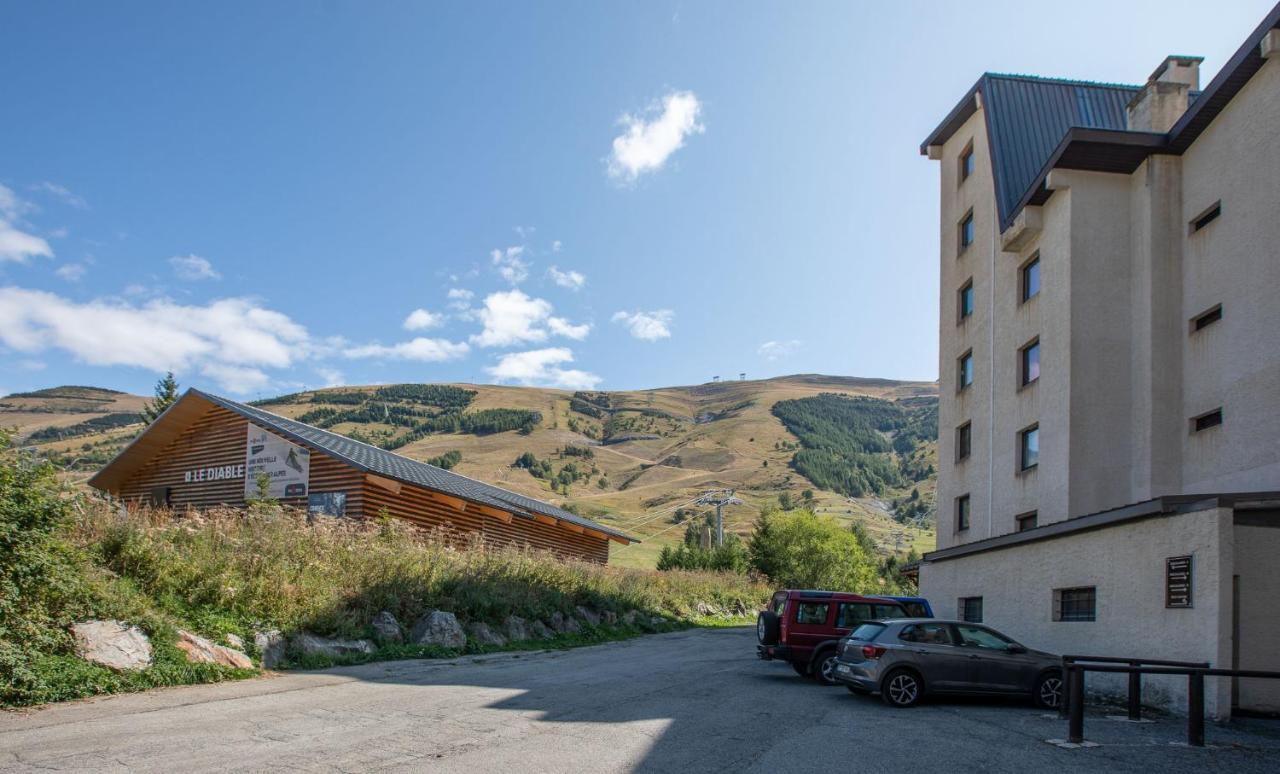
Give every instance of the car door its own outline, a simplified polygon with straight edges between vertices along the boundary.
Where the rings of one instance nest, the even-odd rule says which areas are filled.
[[[956,628],[960,638],[960,648],[965,653],[970,673],[969,680],[974,690],[1006,692],[1024,692],[1030,689],[1032,677],[1027,673],[1029,660],[1025,652],[1012,652],[1009,648],[1015,644],[1012,640],[986,627],[970,624],[957,624]]]
[[[795,603],[789,630],[788,644],[803,658],[808,658],[816,645],[831,638],[830,620],[832,613],[832,605],[829,599],[799,598]]]
[[[911,661],[921,672],[927,690],[958,691],[969,689],[970,669],[967,656],[957,644],[956,636],[948,623],[916,623],[904,627],[899,636],[909,655]]]

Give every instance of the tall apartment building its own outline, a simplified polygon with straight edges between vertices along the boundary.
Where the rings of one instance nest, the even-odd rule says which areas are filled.
[[[925,557],[920,570],[921,589],[939,609],[1006,628],[1035,646],[1065,652],[1207,660],[1218,666],[1280,670],[1273,644],[1280,629],[1280,344],[1280,10],[1278,5],[1202,91],[1197,57],[1169,56],[1142,86],[991,74],[983,75],[921,146],[922,153],[941,163],[939,549]],[[1280,710],[1277,685],[1210,685],[1210,710],[1222,717],[1233,708]],[[1172,680],[1154,687],[1147,698],[1177,704],[1183,689]]]

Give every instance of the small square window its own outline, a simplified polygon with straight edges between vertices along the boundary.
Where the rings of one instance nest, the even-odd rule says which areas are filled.
[[[970,516],[970,496],[966,494],[956,498],[955,505],[956,532],[969,530]]]
[[[958,292],[958,320],[962,322],[973,314],[974,310],[974,292],[973,281],[969,280]]]
[[[958,389],[963,390],[972,384],[974,379],[974,368],[972,352],[970,351],[961,356],[957,362],[957,369]]]
[[[1020,385],[1025,386],[1038,380],[1040,373],[1040,344],[1037,338],[1025,346],[1020,351]]]
[[[1019,433],[1020,443],[1019,464],[1022,471],[1030,470],[1038,466],[1039,445],[1038,438],[1039,432],[1038,425],[1033,425]]]
[[[971,423],[966,422],[956,429],[956,461],[959,462],[969,457],[971,452]]]
[[[1192,420],[1194,432],[1200,432],[1223,424],[1223,417],[1221,408],[1220,408],[1196,417]]]
[[[976,623],[981,623],[983,620],[983,597],[969,597],[959,598],[958,603],[958,617],[965,622]]]
[[[1218,201],[1192,220],[1190,226],[1190,232],[1193,234],[1202,230],[1221,215],[1221,202]]]
[[[1096,620],[1096,587],[1054,589],[1054,621],[1069,622],[1087,622]]]
[[[1193,318],[1192,321],[1192,332],[1198,331],[1222,319],[1222,305],[1218,304]]]
[[[975,238],[975,229],[973,212],[970,210],[959,224],[959,244],[960,252],[964,252],[973,242]]]
[[[961,182],[966,180],[974,173],[974,155],[972,143],[962,153],[959,160]]]
[[[1038,514],[1035,510],[1026,513],[1018,515],[1015,518],[1018,532],[1026,531],[1035,528],[1038,524]]]
[[[1026,302],[1040,293],[1040,259],[1038,252],[1020,269],[1021,302]]]

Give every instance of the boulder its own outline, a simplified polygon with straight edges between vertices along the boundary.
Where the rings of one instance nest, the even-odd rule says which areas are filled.
[[[601,621],[600,615],[592,609],[582,606],[577,606],[575,609],[578,615],[589,624],[593,626],[598,626]]]
[[[531,639],[529,624],[525,619],[514,615],[510,615],[505,619],[503,627],[508,640],[514,642],[522,641]]]
[[[625,612],[621,618],[622,623],[627,626],[636,626],[638,622],[639,612],[633,609]]]
[[[371,641],[363,639],[351,640],[321,637],[310,633],[302,632],[291,638],[291,643],[302,655],[320,655],[333,657],[356,654],[371,654],[377,650]]]
[[[122,671],[143,670],[152,664],[152,648],[148,638],[140,628],[114,620],[92,620],[74,624],[71,628],[77,655],[91,662]]]
[[[559,612],[555,612],[550,616],[549,621],[551,628],[556,632],[560,634],[573,633],[577,633],[581,631],[581,627],[577,620],[570,616],[566,616]]]
[[[436,610],[429,613],[420,618],[413,628],[410,637],[412,643],[422,645],[434,645],[448,648],[459,649],[465,645],[466,639],[465,631],[453,613]]]
[[[668,623],[667,619],[662,616],[658,616],[654,615],[649,620],[650,625],[654,628],[659,628],[664,627]]]
[[[492,629],[488,624],[481,622],[472,622],[467,625],[466,629],[469,636],[472,640],[482,645],[496,647],[501,647],[507,645],[507,640],[503,636]]]
[[[746,604],[741,600],[736,600],[733,607],[733,614],[738,617],[744,617],[749,614],[749,610]]]
[[[556,634],[547,624],[539,620],[534,620],[530,626],[530,633],[534,639],[545,640],[554,638]]]
[[[403,642],[403,635],[400,625],[393,614],[385,610],[376,615],[371,623],[377,639],[382,642],[396,644]]]
[[[718,614],[719,610],[714,606],[704,602],[698,601],[695,606],[695,609],[698,615],[703,616],[712,616]]]
[[[176,647],[184,653],[188,662],[193,663],[208,663],[241,669],[254,669],[253,661],[243,652],[214,643],[189,631],[178,630],[177,635]]]
[[[605,625],[613,626],[617,624],[618,620],[618,615],[613,611],[605,610],[607,611],[602,611],[601,616]]]
[[[224,636],[224,640],[227,646],[244,652],[246,644],[243,638],[236,634],[232,633],[229,633]]]
[[[254,639],[255,646],[258,651],[262,667],[270,669],[275,667],[282,662],[285,652],[286,642],[282,633],[277,630],[255,632]]]

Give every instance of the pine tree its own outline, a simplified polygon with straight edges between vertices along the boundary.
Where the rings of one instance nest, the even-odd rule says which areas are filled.
[[[151,423],[170,406],[178,400],[178,386],[174,374],[170,371],[157,382],[154,392],[155,398],[143,406],[143,417],[147,424]]]

